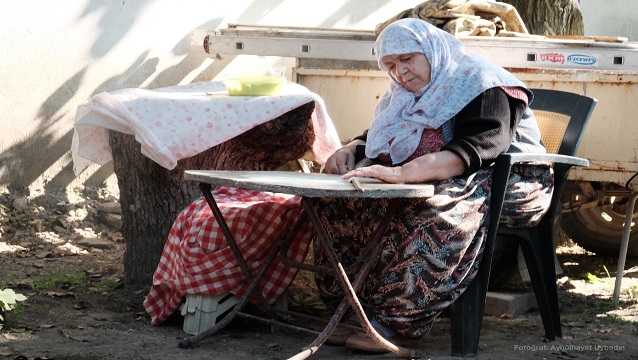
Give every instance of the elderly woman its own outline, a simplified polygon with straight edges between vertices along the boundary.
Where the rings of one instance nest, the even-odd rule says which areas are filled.
[[[492,170],[490,166],[501,152],[545,152],[536,122],[528,106],[534,97],[524,84],[504,69],[480,57],[465,53],[463,44],[456,38],[420,19],[402,19],[391,24],[380,34],[374,46],[379,66],[391,79],[390,87],[375,109],[375,118],[369,130],[333,154],[326,163],[326,171],[342,175],[346,179],[353,177],[371,177],[393,183],[432,183],[435,187],[435,197],[412,200],[395,217],[384,236],[382,253],[358,293],[370,321],[381,334],[390,339],[396,336],[419,338],[430,330],[437,316],[463,293],[475,276],[481,257],[487,231]],[[318,214],[344,267],[353,263],[387,208],[387,201],[366,199],[323,199],[318,205]],[[511,177],[503,216],[505,223],[526,226],[538,221],[549,205],[553,184],[553,176],[549,164],[527,164],[516,166]],[[317,275],[317,285],[323,300],[335,307],[344,296],[336,278],[328,275]],[[351,348],[372,351],[385,351],[364,335],[352,335],[344,342]],[[359,145],[365,145],[365,160],[355,166],[355,156]],[[328,261],[321,248],[316,244],[316,263],[326,265]]]

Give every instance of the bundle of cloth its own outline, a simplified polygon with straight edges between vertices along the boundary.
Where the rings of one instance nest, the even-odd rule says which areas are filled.
[[[478,0],[429,0],[423,2],[415,7],[403,11],[375,27],[375,32],[377,36],[390,24],[400,19],[409,18],[419,18],[457,37],[478,36],[523,37],[544,38],[544,36],[533,35],[529,33],[518,12],[512,5],[498,1]]]

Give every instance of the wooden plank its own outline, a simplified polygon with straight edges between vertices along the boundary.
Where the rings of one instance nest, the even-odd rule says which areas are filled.
[[[377,198],[405,198],[428,197],[434,195],[434,186],[430,184],[398,184],[388,183],[372,178],[358,178],[358,183],[355,187],[350,181],[342,179],[339,175],[329,174],[276,171],[232,171],[210,170],[186,170],[183,179],[218,186],[225,186],[245,189],[297,195],[308,197],[354,197]]]
[[[238,29],[243,28],[258,28],[267,29],[273,31],[290,30],[288,31],[297,30],[313,32],[321,32],[323,31],[330,32],[362,33],[368,35],[376,36],[375,35],[373,30],[350,29],[344,28],[336,28],[314,27],[287,26],[277,26],[254,24],[243,24],[229,23],[227,27],[230,28],[234,28]]]
[[[591,40],[597,42],[623,43],[628,41],[628,38],[624,37],[606,36],[580,36],[572,35],[574,36],[562,35],[545,35],[551,39],[559,39],[582,40]]]
[[[294,27],[258,25],[228,24],[228,28],[218,29],[216,32],[221,35],[232,36],[273,38],[310,39],[342,40],[357,41],[369,41],[374,43],[376,36],[373,31],[367,30],[319,28],[305,27]]]

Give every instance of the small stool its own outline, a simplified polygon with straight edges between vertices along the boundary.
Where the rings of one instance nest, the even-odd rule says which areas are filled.
[[[239,298],[228,292],[215,295],[193,294],[186,295],[186,302],[180,307],[181,313],[184,316],[183,329],[187,334],[196,335],[218,323],[238,302]]]

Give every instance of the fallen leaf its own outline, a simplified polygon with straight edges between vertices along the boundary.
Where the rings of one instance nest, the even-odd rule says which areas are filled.
[[[11,331],[14,333],[24,333],[30,330],[23,324],[18,324],[16,325],[11,327]]]
[[[557,281],[557,283],[558,285],[562,285],[568,282],[569,280],[570,279],[566,276],[564,276],[560,278]]]
[[[73,293],[68,291],[54,290],[50,290],[52,291],[47,291],[45,294],[52,297],[64,297],[68,296],[75,297],[77,296]]]
[[[88,342],[88,340],[76,336],[67,331],[62,330],[58,330],[59,333],[66,338],[74,341],[83,342]]]
[[[601,280],[595,275],[588,272],[587,272],[585,276],[587,281],[593,282],[597,282]]]
[[[604,329],[597,329],[594,331],[601,333],[609,333],[613,330],[610,328],[606,328]]]
[[[86,307],[86,303],[83,301],[79,301],[72,307],[77,310],[85,309]]]
[[[53,253],[49,251],[38,251],[40,252],[36,252],[35,257],[39,259],[41,259],[45,258],[50,257],[54,254]]]
[[[19,353],[19,350],[16,348],[9,346],[2,346],[4,347],[0,347],[0,356],[8,356],[15,355]]]
[[[124,239],[123,235],[119,232],[109,232],[107,236],[112,240],[115,241],[123,241]]]

